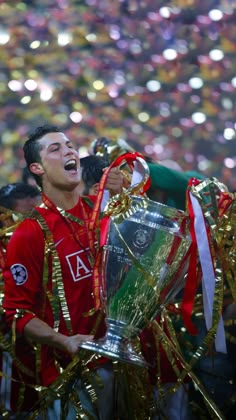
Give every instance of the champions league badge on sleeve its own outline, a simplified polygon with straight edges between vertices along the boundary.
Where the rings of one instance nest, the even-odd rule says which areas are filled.
[[[23,265],[19,264],[13,264],[10,269],[13,277],[15,281],[16,285],[22,285],[26,282],[28,277],[28,273],[26,269]]]

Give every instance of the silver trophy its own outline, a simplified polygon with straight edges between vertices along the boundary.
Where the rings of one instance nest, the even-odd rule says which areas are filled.
[[[188,217],[185,212],[153,201],[143,197],[127,193],[119,198],[119,204],[114,207],[114,211],[110,211],[109,231],[103,250],[103,260],[102,265],[104,284],[101,291],[105,305],[106,315],[107,332],[104,338],[88,342],[81,343],[81,347],[91,350],[109,358],[142,366],[147,365],[142,356],[137,353],[132,344],[149,321],[153,320],[169,302],[173,301],[184,285],[189,262],[189,255],[191,240],[188,227]]]

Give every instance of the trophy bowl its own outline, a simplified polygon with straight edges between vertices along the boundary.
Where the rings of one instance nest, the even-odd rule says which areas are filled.
[[[109,221],[109,227],[105,245],[103,247],[103,258],[101,266],[103,277],[102,298],[105,304],[107,331],[104,338],[97,340],[81,343],[81,347],[88,349],[107,357],[127,363],[131,363],[141,366],[148,366],[143,357],[139,355],[133,347],[132,343],[147,324],[155,318],[168,303],[173,302],[176,296],[183,288],[188,267],[191,241],[189,230],[189,218],[185,212],[165,205],[140,196],[132,196],[127,197],[128,204],[122,206],[122,211],[111,214]]]

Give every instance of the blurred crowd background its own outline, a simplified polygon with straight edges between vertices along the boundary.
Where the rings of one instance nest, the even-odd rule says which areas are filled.
[[[183,170],[193,169],[218,178],[232,191],[236,190],[236,19],[236,2],[223,0],[184,0],[170,1],[148,0],[70,0],[11,1],[0,1],[0,186],[21,179],[22,170],[25,165],[22,147],[29,131],[45,123],[57,124],[76,143],[82,156],[90,153],[91,143],[96,138],[104,136],[114,140],[124,139],[135,149],[159,161],[168,160],[177,162]]]

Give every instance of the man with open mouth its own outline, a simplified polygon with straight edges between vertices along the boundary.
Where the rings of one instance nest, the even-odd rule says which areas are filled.
[[[34,216],[25,219],[14,232],[10,241],[7,252],[7,262],[4,274],[5,289],[4,294],[4,305],[7,321],[17,333],[15,351],[21,366],[27,366],[20,373],[25,383],[42,385],[47,387],[53,384],[60,374],[79,352],[81,341],[104,336],[106,329],[103,313],[96,310],[93,293],[93,266],[97,251],[96,245],[98,241],[97,232],[89,230],[88,222],[95,198],[91,197],[86,200],[79,196],[80,172],[80,162],[79,155],[71,140],[57,127],[46,125],[38,128],[30,135],[24,146],[25,159],[28,167],[42,191],[42,204],[35,209]],[[77,377],[72,387],[79,402],[77,410],[83,409],[95,418],[107,420],[114,417],[114,401],[113,374],[111,364],[108,360],[98,358],[96,372],[103,386],[95,386],[97,402],[93,403],[82,377]],[[106,183],[106,189],[116,192],[122,191],[123,177],[118,168],[111,168]],[[76,405],[70,405],[68,397],[67,402],[69,409],[66,418],[76,418]],[[57,419],[58,412],[54,410],[52,418]],[[60,401],[55,398],[54,402],[60,405]],[[15,400],[13,410],[17,410]]]

